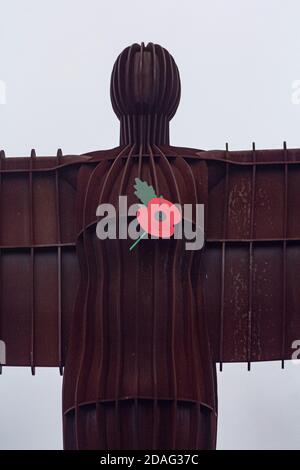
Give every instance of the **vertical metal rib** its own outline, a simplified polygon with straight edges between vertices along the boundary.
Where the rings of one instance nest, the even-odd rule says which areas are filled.
[[[139,290],[140,272],[140,250],[136,249],[134,254],[136,263],[135,286],[136,299],[135,306],[135,344],[134,371],[134,383],[135,397],[139,396],[139,366],[140,368],[139,359],[138,343],[139,333],[139,297],[138,299],[140,288]],[[133,440],[134,444],[134,448],[138,448],[138,435],[137,431],[138,427],[138,399],[136,398],[134,400],[133,427],[134,431]],[[143,152],[144,150],[142,141],[139,148],[138,167],[138,178],[142,178],[142,168]],[[142,119],[143,115],[139,118]],[[141,122],[139,126],[142,126]],[[141,132],[142,127],[140,127]]]
[[[172,284],[171,292],[172,296],[172,310],[171,319],[172,317],[171,332],[172,370],[174,391],[173,410],[172,425],[173,423],[172,432],[172,444],[171,448],[174,449],[176,448],[176,434],[177,412],[178,389],[177,378],[176,364],[175,357],[175,332],[176,310],[176,269],[178,257],[179,247],[179,242],[177,238],[174,256],[172,262],[172,276],[171,280]],[[176,178],[171,165],[168,159],[164,153],[159,146],[155,145],[162,158],[162,163],[164,162],[166,170],[165,176],[171,178],[176,194],[177,198],[177,202],[182,206],[181,197]],[[172,185],[170,183],[170,190],[172,189]]]
[[[2,183],[3,185],[2,178],[2,174],[3,164],[5,157],[5,153],[2,149],[0,152],[0,197],[2,201]],[[0,299],[2,299],[3,290],[2,281],[2,251],[0,247]],[[2,242],[2,236],[3,224],[2,217],[2,213],[0,210],[0,245]],[[1,325],[1,321],[0,324],[0,339],[2,338]],[[0,376],[2,373],[2,365],[0,361]]]
[[[160,311],[157,307],[157,293],[159,288],[158,275],[159,270],[158,259],[158,250],[159,246],[157,242],[154,245],[153,274],[153,316],[152,339],[152,356],[153,372],[152,370],[153,378],[153,394],[154,398],[153,405],[153,423],[152,444],[152,448],[156,449],[158,445],[158,425],[159,423],[158,418],[159,414],[158,401],[157,357],[156,349],[157,335],[157,322],[158,324],[157,311]],[[161,194],[160,193],[157,172],[155,163],[154,158],[153,151],[150,144],[148,144],[148,148],[150,160],[150,168],[153,186],[157,195]]]
[[[129,100],[131,96],[132,98],[132,93],[130,87],[130,82],[129,78],[130,74],[130,69],[132,62],[132,56],[137,46],[133,45],[132,45],[128,50],[125,67],[125,77],[126,77],[125,81],[126,87],[124,96],[126,96]],[[134,127],[135,131],[133,136],[131,130],[132,128],[129,115],[128,116],[124,116],[127,122],[127,126],[125,126],[127,129],[126,142],[127,142],[131,143],[136,141],[136,132],[137,134],[136,123]]]
[[[288,154],[286,142],[284,140],[283,144],[284,156],[285,165],[284,163],[284,208],[283,231],[283,294],[282,317],[282,339],[281,358],[282,356],[281,364],[282,370],[284,367],[284,362],[286,343],[287,304],[287,236],[288,214]]]
[[[34,160],[36,156],[36,153],[34,149],[32,149],[31,154],[29,161],[30,166],[29,171],[29,229],[30,251],[30,298],[31,320],[31,340],[30,349],[31,347],[30,355],[31,373],[35,376],[35,304],[35,290],[34,267],[34,242],[33,209],[33,176]]]
[[[198,203],[202,203],[202,201],[198,201],[197,190],[196,182],[195,177],[190,165],[186,162],[184,158],[176,156],[178,157],[175,160],[175,165],[178,169],[182,175],[186,176],[186,180],[185,184],[190,188],[190,190],[193,195],[195,207]],[[195,336],[194,332],[197,331],[197,326],[195,326],[195,318],[192,312],[193,308],[191,304],[188,313],[189,313],[187,317],[188,321],[188,326],[189,336],[191,339],[191,345],[192,353],[190,359],[194,364],[193,370],[197,370],[197,358],[198,354],[195,343]],[[195,256],[194,250],[191,252],[189,252],[189,258],[188,271],[189,275],[188,282],[188,286],[189,294],[187,297],[191,303],[191,299],[194,299],[194,294],[193,290],[191,277],[192,267]],[[198,400],[201,395],[200,385],[198,375],[194,379],[196,383],[196,394]],[[197,225],[195,228],[197,229]]]
[[[125,135],[127,140],[125,141],[131,143],[133,140],[132,132],[131,119],[129,115],[128,116],[124,116],[126,117],[124,118],[126,122],[125,129]],[[136,133],[136,130],[135,131]]]
[[[113,83],[113,89],[114,95],[116,100],[119,100],[118,107],[119,107],[119,111],[121,114],[121,110],[125,107],[123,96],[124,97],[123,93],[121,89],[122,80],[121,75],[122,75],[121,66],[122,54],[120,54],[115,65],[117,69],[117,85],[114,80]],[[116,86],[118,89],[117,93],[116,91]]]
[[[118,339],[117,346],[117,357],[115,387],[114,393],[115,403],[115,409],[116,423],[118,423],[116,435],[117,441],[117,448],[121,448],[121,432],[119,423],[120,423],[119,397],[120,381],[122,358],[122,330],[121,315],[122,277],[123,262],[122,251],[120,245],[120,240],[118,236],[115,242],[116,246],[116,250],[118,258],[118,262],[116,266],[117,270],[117,278],[118,294],[117,305],[116,334]]]
[[[57,303],[58,325],[58,350],[59,366],[59,370],[61,377],[63,374],[63,368],[62,345],[62,271],[62,253],[61,242],[62,244],[61,235],[61,222],[60,217],[61,213],[60,206],[60,193],[59,176],[59,172],[58,168],[60,164],[60,160],[63,154],[61,149],[57,149],[57,154],[56,160],[55,181],[56,208],[57,239],[56,241],[57,245],[57,284],[58,294]]]
[[[118,266],[118,273],[117,277],[118,287],[119,297],[118,295],[117,316],[116,325],[118,341],[117,361],[116,370],[115,399],[116,398],[115,404],[115,408],[116,422],[119,423],[120,421],[120,403],[119,399],[120,395],[120,381],[121,377],[122,357],[123,344],[122,325],[122,317],[121,313],[122,299],[121,297],[123,293],[122,286],[123,288],[123,277],[122,277],[124,262],[123,263],[122,250],[120,244],[120,240],[118,236],[116,242],[117,246],[117,250],[119,261]],[[118,192],[121,196],[126,186],[127,181],[130,171],[130,167],[133,163],[133,159],[132,156],[135,148],[134,144],[130,149],[127,156],[124,168],[122,171],[122,175],[120,185]],[[120,426],[118,426],[118,448],[121,448],[121,437]]]
[[[150,169],[152,181],[156,194],[158,195],[160,194],[158,180],[156,166],[154,156],[154,154],[151,146],[148,142],[148,148],[150,163]]]
[[[157,73],[158,67],[156,50],[155,49],[155,44],[151,43],[151,47],[152,63],[152,73],[153,87],[154,93],[153,100],[151,103],[151,105],[155,106],[157,102],[157,78],[158,80]],[[154,136],[155,135],[151,136],[151,142],[154,142]]]
[[[86,350],[87,338],[87,327],[88,321],[87,314],[88,316],[87,307],[90,290],[90,262],[91,258],[88,252],[87,239],[88,236],[86,228],[85,229],[87,223],[86,219],[87,211],[87,197],[89,192],[89,188],[91,183],[92,176],[95,170],[94,168],[88,180],[84,198],[83,211],[82,215],[83,219],[82,225],[83,229],[82,235],[83,243],[83,249],[85,253],[85,257],[87,264],[87,275],[86,288],[83,311],[83,315],[85,319],[83,323],[83,334],[82,332],[83,342],[82,351],[79,362],[79,367],[78,374],[76,379],[75,394],[75,431],[76,449],[81,449],[81,441],[79,431],[83,429],[83,424],[80,423],[80,412],[79,391],[80,381],[82,374],[84,366],[84,359]]]
[[[170,55],[168,55],[169,69],[170,76],[169,77],[168,81],[169,83],[168,84],[171,90],[173,90],[175,78],[174,73],[174,69],[172,66],[172,59]],[[172,101],[175,105],[176,103],[175,99],[174,101],[174,96],[170,93],[168,98],[167,103],[164,103],[164,107],[167,109],[170,109],[168,108],[172,107]],[[162,124],[161,129],[165,131],[165,125],[163,125]],[[179,81],[177,81],[177,88],[179,85]],[[165,116],[163,115],[162,116],[165,120]],[[158,141],[161,142],[162,140]]]
[[[222,254],[221,277],[221,291],[220,314],[220,325],[219,348],[220,361],[219,366],[221,372],[223,369],[223,357],[224,335],[224,320],[225,298],[225,277],[226,255],[226,238],[228,234],[228,207],[229,185],[229,164],[226,160],[225,186],[225,191],[224,206],[223,215],[224,213],[222,232]],[[225,157],[228,161],[228,143],[226,143],[225,150]]]
[[[109,189],[107,184],[111,175],[113,171],[117,166],[120,162],[123,155],[125,155],[127,151],[132,152],[132,146],[128,145],[126,147],[122,149],[116,157],[106,175],[100,194],[98,202],[99,205],[102,201],[103,203],[103,198],[105,193]],[[115,412],[116,422],[119,422],[119,403],[118,399],[116,399],[115,406]],[[117,440],[120,442],[120,432],[118,432]],[[117,384],[119,379],[117,377]],[[119,356],[120,354],[121,353],[119,349]],[[117,308],[120,308],[120,304],[119,307]],[[119,320],[120,322],[120,317]]]
[[[107,429],[106,419],[105,406],[99,402],[105,394],[104,390],[104,382],[103,377],[105,377],[104,362],[104,356],[105,352],[104,348],[105,342],[105,335],[106,333],[104,316],[103,314],[99,317],[101,318],[100,333],[100,359],[99,370],[96,381],[97,385],[97,399],[98,401],[96,407],[98,428],[100,433],[104,435],[103,444],[103,448],[108,449],[109,447],[106,429]],[[96,243],[97,257],[101,262],[99,269],[101,273],[99,291],[100,291],[99,310],[101,312],[107,312],[105,286],[105,278],[103,274],[107,271],[107,263],[105,251],[102,246]],[[101,174],[97,169],[97,177],[102,180],[106,172],[108,162],[102,164]],[[102,427],[103,432],[100,431]]]
[[[128,150],[131,156],[133,149],[131,145],[126,145],[119,153],[114,160],[106,174],[99,197],[98,201],[98,205],[102,202],[106,202],[103,199],[106,192],[112,188],[109,188],[107,183],[108,183],[113,171],[117,166],[120,162],[122,157],[126,154]],[[115,412],[116,422],[119,422],[119,403],[118,399],[116,399],[115,406]],[[120,441],[120,432],[118,432],[118,436],[117,437],[118,441]],[[119,349],[119,358],[121,353]],[[119,383],[118,380],[119,380],[117,377],[117,384]],[[119,316],[119,320],[120,322],[120,318]],[[101,364],[101,368],[102,370],[102,366]],[[118,385],[116,385],[117,389]],[[120,308],[120,304],[119,307],[117,308]],[[116,388],[115,391],[116,393]],[[114,397],[117,398],[119,397]]]
[[[143,105],[144,105],[143,101],[144,91],[143,84],[144,86],[144,80],[142,79],[138,81],[139,89],[139,101],[141,104],[141,114],[144,115],[144,109]],[[139,71],[138,73],[141,78],[142,76],[143,67],[144,55],[144,49],[145,47],[143,41],[141,44],[139,58]]]
[[[165,49],[158,45],[158,49],[159,55],[162,60],[161,69],[162,67],[162,73],[161,73],[163,81],[160,87],[160,98],[157,107],[157,112],[160,113],[160,112],[163,108],[164,98],[166,93],[167,81],[167,69],[166,58],[166,54]]]
[[[142,167],[143,151],[143,147],[142,142],[139,147],[138,165],[138,178],[141,178],[142,172]]]
[[[255,206],[256,184],[256,161],[255,144],[253,141],[252,146],[252,160],[254,164],[252,167],[251,200],[250,226],[250,233],[249,254],[249,287],[248,310],[248,319],[247,358],[247,368],[249,372],[251,368],[251,361],[252,339],[252,322],[253,300],[253,249],[254,227],[254,218],[255,214],[254,212]]]

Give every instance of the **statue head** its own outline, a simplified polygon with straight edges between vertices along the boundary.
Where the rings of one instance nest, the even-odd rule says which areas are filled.
[[[124,49],[118,57],[114,65],[111,78],[111,99],[113,108],[119,119],[125,115],[162,115],[171,120],[177,109],[180,99],[180,78],[177,66],[173,58],[169,52],[160,45],[149,43],[145,47],[144,43],[139,44],[134,44]]]

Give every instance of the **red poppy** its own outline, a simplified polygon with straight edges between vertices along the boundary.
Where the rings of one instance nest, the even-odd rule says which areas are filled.
[[[162,238],[170,238],[174,233],[174,225],[178,224],[181,220],[181,212],[173,203],[163,198],[153,198],[149,201],[147,206],[141,206],[137,212],[137,218],[140,225],[143,230],[151,235]]]

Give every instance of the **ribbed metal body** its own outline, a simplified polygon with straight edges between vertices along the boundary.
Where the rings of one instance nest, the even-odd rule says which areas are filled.
[[[99,203],[111,203],[117,206],[119,196],[128,195],[128,204],[137,202],[133,186],[135,176],[148,181],[157,193],[174,202],[195,204],[207,202],[207,165],[199,159],[189,159],[167,147],[162,148],[152,145],[146,153],[135,154],[134,146],[121,146],[108,158],[96,156],[80,169],[78,177],[78,233],[77,246],[81,275],[81,281],[74,315],[69,354],[65,370],[64,385],[65,447],[82,449],[94,447],[100,449],[212,448],[215,442],[216,396],[214,367],[209,347],[208,332],[202,296],[200,269],[202,251],[185,251],[185,240],[166,239],[144,240],[132,251],[128,251],[132,240],[99,240],[96,235],[96,209]]]

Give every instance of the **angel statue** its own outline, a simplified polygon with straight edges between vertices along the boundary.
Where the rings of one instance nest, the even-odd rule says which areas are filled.
[[[118,57],[112,70],[110,94],[113,108],[120,122],[120,143],[116,148],[77,155],[37,156],[34,149],[27,158],[6,158],[2,150],[0,162],[0,338],[6,350],[5,366],[29,366],[34,375],[36,367],[58,367],[63,376],[63,429],[65,449],[214,449],[216,444],[217,420],[217,396],[216,363],[245,362],[250,367],[252,361],[288,360],[292,358],[294,341],[300,337],[299,285],[300,279],[300,222],[298,202],[300,198],[300,149],[257,150],[237,151],[224,150],[210,151],[170,146],[169,123],[176,111],[180,100],[180,77],[174,58],[158,44],[128,46]],[[200,249],[186,250],[186,240],[171,233],[167,236],[145,237],[132,249],[133,240],[124,236],[98,238],[96,228],[102,216],[97,212],[100,204],[118,205],[119,198],[126,196],[128,205],[139,203],[135,188],[144,203],[138,217],[142,226],[142,212],[149,209],[150,202],[161,197],[168,203],[204,206],[204,246]],[[159,210],[158,227],[163,222],[164,212]]]

